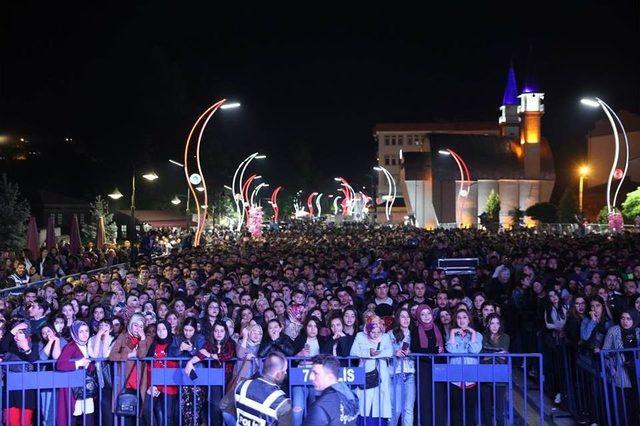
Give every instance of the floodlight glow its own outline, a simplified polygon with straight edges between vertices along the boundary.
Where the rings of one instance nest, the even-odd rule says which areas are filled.
[[[238,102],[230,102],[232,103],[227,103],[220,106],[220,109],[224,110],[231,109],[235,109],[240,107],[242,105]]]
[[[117,200],[123,197],[123,194],[116,188],[112,193],[108,194],[109,197],[115,200]]]
[[[159,177],[155,172],[151,171],[142,175],[146,180],[153,181],[159,178]]]
[[[582,104],[589,107],[596,108],[600,107],[600,105],[596,100],[589,98],[583,98],[580,100],[581,104]]]
[[[178,205],[182,202],[181,201],[178,196],[175,196],[171,201],[172,204],[174,205]]]
[[[452,154],[448,151],[444,150],[439,150],[438,153],[442,155],[450,156]]]
[[[262,154],[263,155],[259,155],[255,156],[255,159],[263,159],[267,158],[267,156]]]
[[[588,166],[586,165],[584,165],[579,168],[579,172],[580,176],[586,176],[589,174],[590,170]]]
[[[333,179],[336,180],[334,181],[340,182],[343,180],[339,177],[337,177]]]

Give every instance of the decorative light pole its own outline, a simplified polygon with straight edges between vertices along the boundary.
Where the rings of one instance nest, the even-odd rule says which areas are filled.
[[[322,213],[320,201],[322,196],[323,196],[323,193],[319,193],[316,198],[315,203],[317,210],[317,215],[316,217],[320,218]]]
[[[264,187],[269,187],[269,184],[264,182],[256,186],[256,188],[252,191],[250,199],[250,204],[249,202],[250,207],[255,207],[254,199],[258,196],[259,191]]]
[[[342,187],[344,187],[343,192],[345,197],[343,201],[343,215],[347,216],[352,214],[353,208],[353,202],[355,195],[355,191],[347,181],[342,177],[336,177],[333,179],[337,182],[340,182]]]
[[[238,217],[237,231],[240,231],[244,220],[244,208],[245,206],[242,188],[243,177],[246,169],[250,162],[255,159],[262,159],[266,158],[266,155],[260,155],[257,151],[243,160],[239,165],[234,173],[231,188],[231,190],[236,208],[236,213]],[[239,173],[239,179],[237,178]]]
[[[282,189],[282,186],[277,186],[274,190],[271,195],[270,202],[274,211],[274,223],[278,224],[279,216],[279,208],[277,202],[277,197],[279,193]]]
[[[222,99],[212,105],[203,112],[193,125],[186,139],[184,151],[184,167],[185,177],[191,193],[194,199],[198,221],[195,235],[194,236],[193,245],[198,246],[205,227],[207,214],[208,209],[200,207],[208,205],[207,187],[202,170],[200,159],[200,148],[204,131],[209,121],[218,109],[223,107],[227,99]],[[197,173],[192,173],[190,162],[194,157],[196,161],[196,167]],[[223,109],[239,108],[240,103],[229,103]],[[193,185],[201,185],[203,189],[199,195]],[[197,131],[197,137],[194,137]],[[195,149],[195,152],[190,152]]]
[[[594,99],[586,98],[581,99],[581,104],[594,108],[602,108],[608,119],[613,132],[615,146],[614,157],[607,184],[607,206],[609,215],[615,213],[615,208],[618,194],[628,171],[629,161],[629,145],[627,135],[622,122],[612,108],[599,98]],[[620,149],[620,144],[618,130],[617,126],[619,126],[624,138],[625,144],[625,164],[621,178],[616,189],[612,201],[610,195],[612,182],[614,177],[619,159]]]
[[[317,193],[319,192],[313,192],[308,196],[307,201],[307,206],[309,210],[309,215],[312,219],[314,216],[313,201],[313,197],[319,194]]]
[[[338,208],[339,210],[338,203],[339,199],[343,197],[337,196],[336,196],[333,201],[333,205],[334,215],[337,216],[338,214]]]
[[[460,172],[460,178],[461,184],[459,192],[457,197],[458,201],[457,203],[459,210],[459,216],[461,220],[464,209],[464,205],[466,198],[470,192],[471,182],[471,178],[468,167],[461,157],[454,151],[450,149],[445,149],[437,151],[439,154],[452,157],[456,163]],[[465,189],[465,182],[467,183],[467,187]]]
[[[395,180],[389,171],[385,168],[381,166],[377,166],[373,169],[379,172],[383,172],[387,180],[388,188],[388,194],[385,201],[385,214],[387,222],[390,222],[392,208],[396,198],[397,194],[397,189]]]

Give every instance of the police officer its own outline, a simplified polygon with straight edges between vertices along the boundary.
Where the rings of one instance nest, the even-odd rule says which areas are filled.
[[[279,387],[287,376],[287,360],[281,352],[272,352],[264,358],[261,378],[244,380],[236,386],[234,396],[237,419],[236,426],[290,426],[292,422],[291,401]]]
[[[304,426],[355,426],[358,417],[359,407],[358,399],[346,384],[338,381],[340,362],[336,357],[325,354],[319,354],[312,359],[312,368],[310,377],[316,391],[321,393],[311,406],[305,419]]]

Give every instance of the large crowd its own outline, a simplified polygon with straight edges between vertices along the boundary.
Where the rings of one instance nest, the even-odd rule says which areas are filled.
[[[634,348],[640,346],[640,234],[567,236],[537,233],[533,230],[494,233],[474,229],[429,231],[413,228],[361,225],[334,226],[302,223],[266,233],[259,239],[214,231],[202,248],[158,247],[164,236],[146,235],[139,249],[128,246],[104,248],[88,247],[81,256],[70,256],[66,250],[44,250],[35,259],[27,252],[18,257],[6,256],[1,278],[7,287],[24,286],[20,294],[0,297],[0,356],[3,362],[50,360],[57,371],[87,370],[100,391],[93,395],[79,389],[58,389],[57,398],[33,391],[3,394],[3,425],[34,424],[37,416],[45,424],[67,424],[72,421],[96,422],[100,410],[111,413],[118,392],[112,379],[118,374],[126,376],[125,389],[140,393],[144,424],[180,424],[200,424],[207,420],[216,425],[228,420],[221,403],[224,397],[221,387],[207,391],[201,387],[149,386],[150,364],[155,368],[180,366],[190,376],[202,361],[224,367],[227,382],[258,374],[259,361],[275,351],[305,359],[321,354],[360,358],[367,374],[367,385],[357,389],[359,416],[380,423],[414,425],[418,413],[426,424],[443,422],[441,392],[433,384],[430,365],[441,354],[467,354],[448,358],[449,363],[482,363],[484,358],[472,354],[543,353],[543,372],[533,362],[524,373],[532,378],[545,374],[545,391],[557,407],[565,405],[569,389],[557,369],[580,358],[596,362],[600,350]],[[614,379],[629,409],[629,424],[638,424],[636,370],[629,353],[620,353]],[[487,400],[480,385],[463,381],[450,387],[451,424],[458,424],[464,414],[474,418],[477,398]],[[315,396],[310,388],[294,385],[290,395],[294,425],[305,424],[306,403]],[[470,275],[449,275],[437,266],[438,258],[479,258],[479,265]],[[500,390],[488,399],[499,408],[482,410],[482,424],[502,424]],[[50,279],[42,286],[29,286],[33,276]],[[95,275],[81,271],[119,264]],[[101,424],[112,425],[113,417],[103,415]],[[506,362],[504,357],[493,357],[490,362]],[[142,358],[155,358],[147,363],[132,362]]]

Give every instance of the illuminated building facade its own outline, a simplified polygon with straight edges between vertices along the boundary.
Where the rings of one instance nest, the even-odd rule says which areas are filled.
[[[419,227],[434,227],[445,224],[476,226],[479,214],[484,211],[487,199],[492,190],[499,194],[501,202],[500,223],[510,225],[512,212],[516,209],[525,210],[533,204],[549,200],[555,181],[554,161],[548,142],[542,136],[541,118],[544,113],[544,94],[529,80],[521,92],[518,91],[514,69],[511,65],[507,77],[507,81],[497,123],[472,123],[379,124],[375,127],[374,134],[378,147],[378,165],[388,168],[398,183],[399,201],[392,214],[391,223],[403,223],[408,218]],[[442,155],[451,149],[465,162],[471,178],[471,182],[463,182],[458,168],[451,155]],[[384,176],[379,176],[377,195],[379,201],[387,192]],[[377,210],[377,222],[384,222],[384,208]],[[465,197],[460,196],[461,184],[465,184]]]

